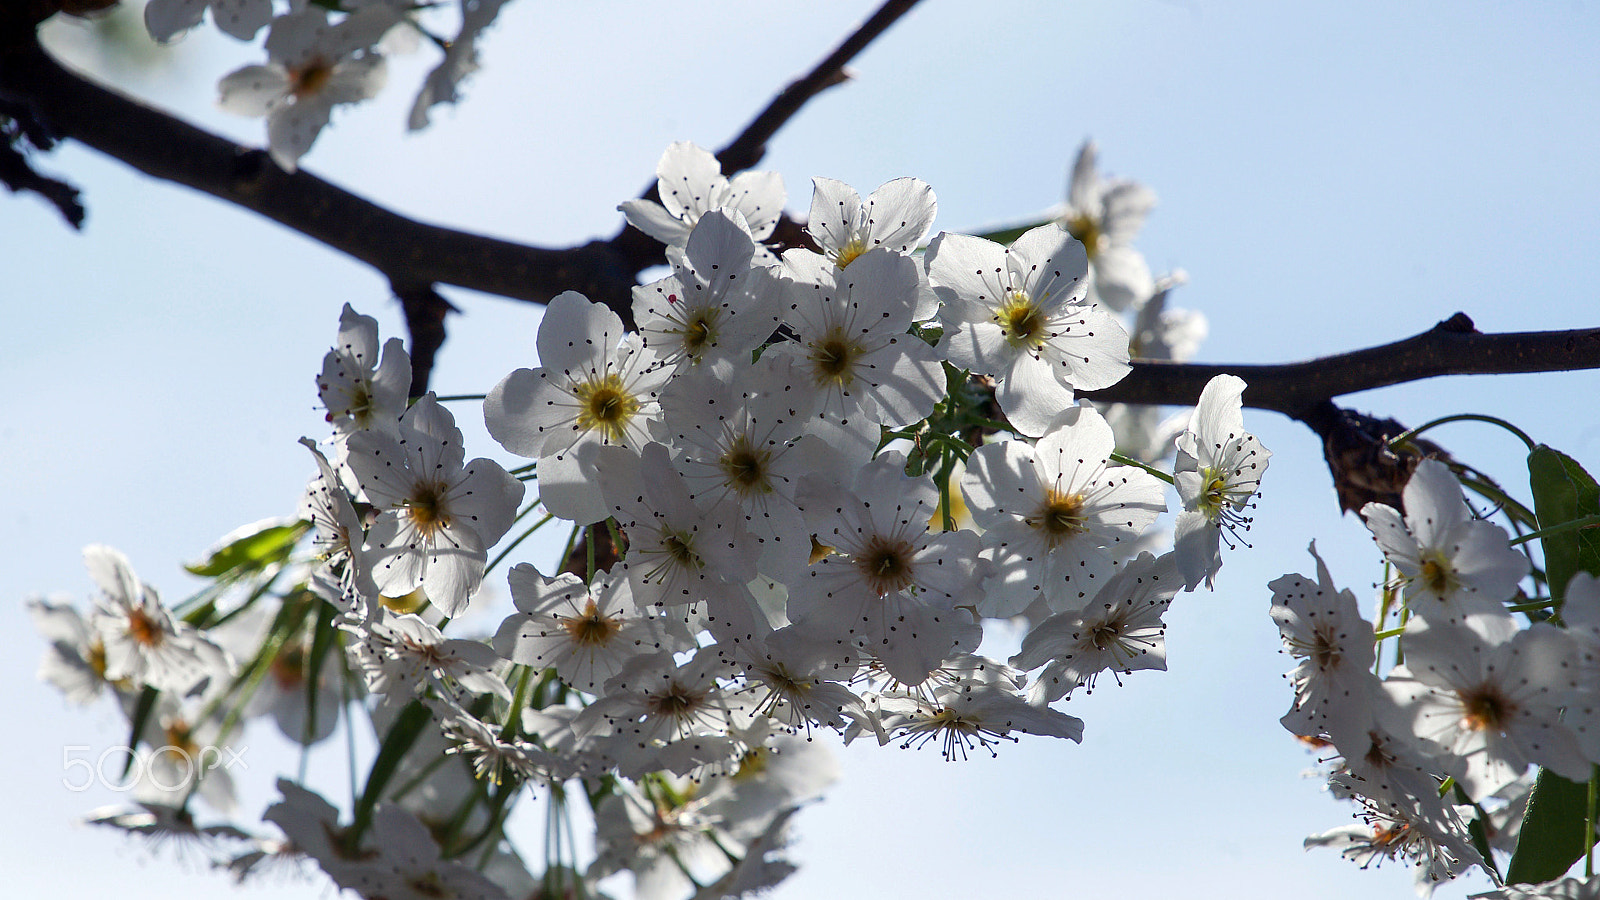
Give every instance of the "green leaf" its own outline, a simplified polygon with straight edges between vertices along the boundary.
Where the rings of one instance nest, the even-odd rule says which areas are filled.
[[[1587,783],[1576,783],[1541,768],[1530,797],[1516,848],[1506,873],[1507,884],[1540,883],[1559,878],[1588,851],[1584,836],[1588,790]]]
[[[1536,515],[1540,529],[1548,529],[1579,518],[1600,513],[1600,486],[1579,464],[1561,452],[1541,444],[1530,453],[1528,461]],[[1572,576],[1580,570],[1600,577],[1600,529],[1580,529],[1544,536],[1541,540],[1548,584],[1552,597],[1561,599]]]
[[[184,565],[187,571],[198,576],[215,578],[224,575],[257,571],[286,560],[297,542],[311,528],[311,523],[304,521],[284,523],[282,519],[272,519],[247,526],[223,538],[224,543],[210,554],[204,562]]]
[[[141,736],[154,710],[159,691],[151,687],[144,687],[139,696],[131,722],[131,730],[127,745],[129,752],[127,753],[121,777],[125,779],[132,767]]]
[[[361,796],[356,805],[353,823],[346,837],[346,851],[354,852],[359,846],[360,838],[370,823],[376,805],[385,788],[397,770],[405,754],[431,720],[431,713],[421,702],[413,700],[400,713],[386,735],[372,765]]]
[[[319,714],[320,682],[323,663],[331,648],[338,646],[338,633],[333,621],[339,612],[334,606],[319,598],[310,652],[305,662],[306,711],[304,728],[300,740],[303,746],[310,746],[314,734]]]
[[[1055,220],[1047,219],[997,229],[977,235],[978,237],[998,243],[1009,245],[1026,232],[1033,229],[1050,223]]]

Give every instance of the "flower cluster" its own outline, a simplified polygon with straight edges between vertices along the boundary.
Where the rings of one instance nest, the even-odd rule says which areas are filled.
[[[219,106],[235,114],[266,118],[268,154],[281,168],[292,173],[331,118],[334,107],[373,99],[385,85],[388,55],[413,49],[423,35],[441,50],[442,58],[424,78],[407,118],[411,131],[427,127],[432,106],[458,101],[460,84],[477,69],[477,42],[495,21],[506,0],[459,0],[454,4],[419,4],[404,0],[344,0],[338,3],[309,3],[296,0],[285,7],[283,0],[149,0],[144,13],[149,36],[162,43],[177,40],[208,17],[219,30],[237,40],[252,41],[263,31],[267,62],[245,66],[219,79]],[[452,34],[448,29],[447,5],[458,7]]]
[[[535,880],[500,828],[524,787],[561,809],[577,784],[595,810],[597,857],[580,875],[574,855],[546,860],[545,890],[631,870],[641,896],[726,896],[770,886],[794,868],[780,858],[788,822],[836,773],[817,733],[939,750],[951,760],[1030,734],[1081,741],[1085,723],[1053,706],[1081,689],[1166,664],[1163,615],[1179,592],[1209,582],[1221,563],[1220,545],[1242,530],[1270,454],[1241,427],[1242,381],[1224,375],[1207,387],[1187,425],[1155,444],[1142,416],[1094,407],[1077,394],[1111,386],[1130,370],[1131,349],[1183,347],[1161,315],[1171,279],[1119,300],[1132,324],[1093,299],[1119,276],[1090,261],[1126,244],[1086,244],[1055,221],[1026,231],[1009,244],[932,230],[935,194],[916,178],[895,179],[864,198],[843,183],[817,178],[811,216],[812,249],[764,246],[785,200],[777,177],[758,172],[726,180],[706,150],[676,143],[659,165],[661,201],[624,204],[628,219],[667,244],[672,274],[633,290],[633,333],[613,310],[570,291],[550,301],[536,335],[537,365],[512,372],[484,395],[484,424],[519,467],[468,457],[452,413],[432,394],[405,403],[410,363],[396,340],[380,346],[376,322],[346,307],[317,384],[334,436],[327,446],[305,439],[317,471],[299,506],[315,555],[297,563],[283,523],[243,533],[215,555],[214,568],[250,591],[211,597],[188,612],[196,629],[177,629],[129,575],[104,574],[106,552],[90,556],[108,603],[146,626],[135,641],[106,624],[103,678],[179,696],[204,677],[224,691],[205,711],[232,727],[231,705],[271,695],[289,734],[307,744],[326,736],[323,716],[348,704],[317,689],[327,673],[350,672],[384,743],[354,809],[346,813],[288,780],[267,817],[283,831],[232,862],[293,854],[313,859],[336,883],[370,896],[499,897]],[[572,551],[558,565],[514,564],[507,580],[514,609],[489,636],[446,634],[463,613],[480,611],[491,549],[523,524],[512,544],[556,518],[572,523]],[[39,607],[60,637],[51,671],[76,696],[92,652],[57,607]],[[207,659],[202,631],[234,626],[258,640],[238,678]],[[1026,625],[1019,652],[1006,661],[979,655],[987,624]],[[1161,552],[1169,483],[1180,499],[1176,540]],[[1174,475],[1116,451],[1121,444],[1152,461],[1174,455]],[[277,578],[296,584],[276,610],[264,598]]]
[[[1600,580],[1580,571],[1565,585],[1550,583],[1555,597],[1537,601],[1519,587],[1530,572],[1530,558],[1516,548],[1503,528],[1476,516],[1464,498],[1462,484],[1446,463],[1429,458],[1419,463],[1404,489],[1402,510],[1371,502],[1360,511],[1393,577],[1383,585],[1378,629],[1394,620],[1398,625],[1375,636],[1397,641],[1399,650],[1386,670],[1379,663],[1373,623],[1363,618],[1354,594],[1337,588],[1313,546],[1317,577],[1289,574],[1272,582],[1271,616],[1280,627],[1285,650],[1299,661],[1289,676],[1296,698],[1281,723],[1294,734],[1333,750],[1330,790],[1359,804],[1359,823],[1308,838],[1307,846],[1332,846],[1364,864],[1391,857],[1415,863],[1420,894],[1474,866],[1500,880],[1493,853],[1518,850],[1522,816],[1538,770],[1572,782],[1588,782],[1600,755],[1600,684],[1594,662],[1600,655]],[[1550,894],[1508,889],[1492,896],[1564,896],[1553,882]]]

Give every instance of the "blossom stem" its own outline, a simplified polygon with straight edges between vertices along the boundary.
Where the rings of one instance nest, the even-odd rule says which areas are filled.
[[[501,732],[501,739],[509,742],[520,735],[521,712],[525,707],[532,679],[533,668],[529,666],[518,665],[514,667],[519,670],[517,683],[505,723]]]
[[[957,457],[955,453],[946,453],[937,478],[940,499],[941,529],[946,532],[951,532],[957,530],[951,506],[952,501],[951,482]]]
[[[1597,813],[1597,806],[1600,806],[1600,766],[1594,766],[1588,784],[1585,823],[1585,878],[1592,878],[1594,874],[1594,849],[1596,842],[1596,833],[1595,828]]]
[[[342,710],[345,724],[346,738],[347,773],[352,810],[357,805],[359,798],[358,770],[356,756],[354,715],[352,711],[352,699],[350,695],[352,682],[347,654],[341,652],[338,656],[340,661],[341,675],[340,689],[342,701]]]
[[[605,521],[612,545],[613,551],[619,560],[625,559],[624,546],[623,541],[614,517],[608,517]]]
[[[1524,442],[1530,452],[1538,446],[1527,434],[1514,425],[1502,419],[1482,414],[1464,413],[1439,418],[1403,433],[1387,442],[1390,448],[1396,448],[1425,432],[1439,425],[1457,421],[1480,421],[1496,425],[1515,435]]]
[[[1376,634],[1382,632],[1382,626],[1387,622],[1397,592],[1392,586],[1392,563],[1385,558],[1384,567],[1384,577],[1378,618],[1375,626],[1375,642],[1381,640]],[[1375,652],[1375,657],[1373,669],[1375,675],[1381,675],[1381,654]]]
[[[1514,546],[1537,538],[1541,538],[1580,529],[1600,527],[1600,514],[1592,514],[1587,516],[1531,532],[1512,539],[1508,543]]]
[[[1110,460],[1119,464],[1131,466],[1141,469],[1170,485],[1174,484],[1174,477],[1168,473],[1137,460],[1119,453],[1114,452],[1109,455]]]
[[[547,514],[520,535],[508,545],[491,561],[485,566],[485,572],[492,570],[524,540],[556,517],[552,514]]]
[[[598,530],[591,524],[586,542],[586,573],[585,584],[592,584],[597,568],[595,543],[598,537]]]
[[[467,401],[482,401],[486,399],[486,394],[461,394],[457,395],[437,396],[435,399],[440,402]]]

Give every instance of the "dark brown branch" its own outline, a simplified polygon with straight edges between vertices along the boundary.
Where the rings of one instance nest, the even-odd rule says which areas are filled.
[[[283,173],[260,151],[240,147],[69,72],[49,57],[29,35],[0,43],[0,100],[29,104],[57,135],[78,140],[149,174],[195,188],[261,214],[376,267],[390,281],[415,325],[442,341],[441,309],[428,298],[434,284],[450,284],[532,302],[544,302],[564,290],[578,290],[629,317],[631,288],[640,269],[617,239],[561,249],[538,248],[415,222],[304,172]],[[1249,381],[1245,405],[1281,412],[1315,427],[1335,396],[1448,374],[1495,374],[1600,368],[1600,329],[1483,336],[1460,314],[1423,334],[1388,345],[1300,363],[1276,365],[1220,365],[1141,362],[1116,386],[1087,395],[1097,400],[1191,406],[1210,377],[1228,371]],[[828,58],[846,59],[875,34],[864,29]],[[783,114],[769,120],[764,112],[746,133],[756,135],[782,124]],[[902,13],[910,2],[888,3],[873,19]],[[420,346],[426,356],[438,347]]]
[[[427,392],[436,355],[446,336],[444,323],[447,313],[459,311],[436,291],[431,284],[411,285],[392,282],[391,287],[402,308],[412,340],[410,355],[412,374],[409,396],[413,398],[420,397]]]
[[[757,165],[766,153],[766,143],[808,102],[823,91],[849,79],[844,67],[872,42],[907,13],[920,0],[887,0],[878,10],[805,75],[786,86],[746,127],[736,138],[716,154],[724,174],[729,176]],[[640,270],[665,262],[664,245],[630,226],[626,226],[608,243]],[[779,222],[777,237],[784,235],[789,246],[803,245],[808,239],[792,219],[785,215]],[[643,199],[659,201],[658,187],[654,183],[640,195]]]
[[[919,0],[888,0],[881,7],[825,58],[803,77],[791,83],[730,143],[716,154],[725,174],[732,174],[756,166],[765,155],[767,142],[808,102],[823,91],[848,79],[845,67],[873,41],[913,8]]]
[[[434,284],[449,284],[542,304],[564,290],[576,290],[616,311],[631,326],[631,290],[640,271],[665,261],[663,245],[628,227],[610,241],[556,249],[532,247],[426,224],[401,216],[308,173],[282,171],[261,151],[237,145],[67,71],[39,47],[30,20],[7,23],[0,38],[0,98],[38,106],[51,128],[153,176],[191,187],[269,218],[376,268],[393,284],[406,309],[414,358],[431,359],[445,338],[440,303],[416,299],[432,294]],[[753,166],[765,153],[765,143],[815,95],[844,79],[843,67],[915,5],[918,0],[889,0],[808,74],[787,86],[719,156],[728,174]],[[804,240],[803,232],[786,218],[780,230],[791,241]],[[418,384],[425,386],[429,366],[422,366]]]
[[[1136,362],[1132,373],[1115,386],[1083,395],[1099,401],[1151,404],[1194,405],[1207,381],[1223,372],[1238,375],[1249,384],[1242,399],[1246,407],[1277,411],[1315,427],[1319,416],[1326,416],[1330,399],[1370,389],[1446,375],[1530,373],[1600,368],[1600,327],[1565,331],[1492,334],[1479,333],[1465,314],[1458,313],[1428,331],[1397,342],[1303,362],[1271,365],[1230,365],[1148,362]]]
[[[603,295],[625,294],[635,275],[602,241],[564,250],[532,247],[417,222],[379,206],[308,173],[282,171],[261,151],[241,147],[125,96],[92,83],[62,67],[30,39],[0,54],[0,97],[30,100],[46,124],[59,136],[77,140],[153,176],[199,190],[269,218],[370,265],[391,280],[406,284],[445,283],[530,302],[545,302],[563,290],[572,289]]]

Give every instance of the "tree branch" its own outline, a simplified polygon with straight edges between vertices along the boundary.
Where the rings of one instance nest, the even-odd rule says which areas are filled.
[[[0,98],[37,108],[52,130],[118,159],[147,174],[199,190],[273,220],[375,268],[392,284],[406,311],[414,359],[432,359],[445,337],[442,314],[449,306],[432,290],[435,284],[447,284],[542,304],[568,289],[607,305],[632,327],[631,290],[640,271],[665,261],[663,245],[628,226],[611,239],[568,248],[533,247],[423,223],[397,214],[304,171],[285,173],[260,150],[242,147],[71,72],[51,58],[38,43],[30,20],[9,22],[0,40]],[[843,67],[919,1],[889,0],[804,77],[789,84],[718,156],[729,175],[750,167],[764,155],[766,142],[816,94],[844,80]],[[799,228],[785,217],[777,238],[792,244],[806,240]],[[431,365],[421,367],[414,389],[424,390]]]
[[[631,286],[634,274],[602,241],[575,248],[551,249],[527,246],[418,222],[395,213],[306,172],[286,173],[262,151],[240,146],[67,71],[31,39],[0,54],[0,97],[31,101],[45,124],[61,137],[72,138],[152,176],[187,186],[267,217],[376,268],[390,280],[406,284],[444,283],[540,304],[568,289],[614,294],[616,284]]]
[[[805,75],[786,86],[746,127],[737,137],[716,154],[724,174],[730,176],[754,166],[765,156],[767,142],[808,102],[823,91],[849,79],[844,67],[872,42],[913,8],[920,0],[887,0],[884,4],[837,47]],[[640,270],[665,262],[664,245],[629,225],[608,242]],[[809,239],[786,213],[780,220],[772,243],[789,246],[809,245]],[[639,196],[643,199],[659,201],[658,186],[654,182]]]
[[[653,255],[643,264],[626,231],[611,240],[558,249],[533,247],[418,222],[395,213],[305,172],[284,173],[261,151],[241,147],[70,72],[53,60],[30,33],[0,43],[0,100],[29,105],[55,134],[80,141],[151,175],[192,187],[270,218],[377,268],[395,288],[413,328],[415,356],[430,359],[443,339],[443,313],[449,309],[432,285],[449,284],[540,304],[565,290],[578,290],[631,320],[631,289],[641,268],[660,261],[660,245],[649,238]],[[1317,429],[1325,427],[1332,398],[1359,391],[1449,374],[1498,374],[1600,368],[1600,329],[1491,335],[1480,334],[1460,313],[1429,331],[1395,343],[1299,363],[1275,365],[1229,365],[1138,362],[1122,383],[1084,396],[1107,402],[1193,405],[1209,378],[1227,371],[1248,381],[1245,405],[1284,413]],[[912,6],[917,0],[890,0],[809,74],[790,85],[721,153],[725,168],[759,160],[765,141],[811,97],[837,80],[844,64]]]
[[[1486,334],[1477,331],[1466,314],[1458,313],[1428,331],[1397,342],[1298,363],[1266,365],[1135,362],[1132,373],[1111,388],[1082,394],[1097,401],[1149,404],[1195,405],[1205,384],[1217,374],[1232,373],[1244,379],[1248,385],[1242,400],[1247,407],[1276,411],[1315,427],[1331,399],[1356,392],[1446,375],[1530,373],[1600,368],[1600,327],[1565,331]]]

